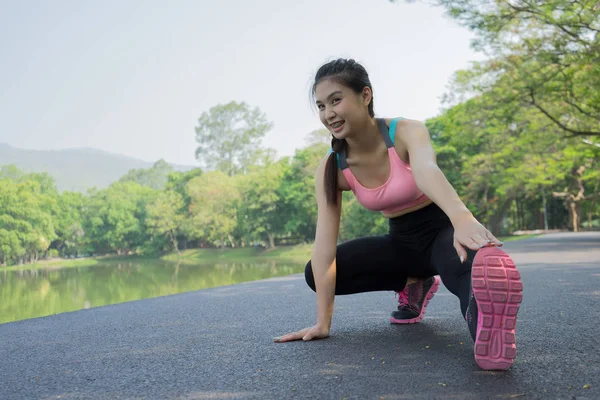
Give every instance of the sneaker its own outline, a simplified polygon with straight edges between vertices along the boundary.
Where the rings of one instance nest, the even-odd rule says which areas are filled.
[[[390,321],[393,324],[407,324],[420,322],[423,317],[427,305],[437,291],[440,283],[440,278],[436,276],[419,281],[406,286],[402,292],[396,292],[398,296],[398,310],[393,312]]]
[[[484,370],[506,370],[511,367],[516,356],[516,336],[515,332],[517,315],[522,299],[523,286],[519,273],[512,259],[503,251],[496,247],[486,247],[477,252],[472,265],[471,278],[471,293],[469,303],[465,317],[472,337],[474,341],[474,357],[478,366]]]

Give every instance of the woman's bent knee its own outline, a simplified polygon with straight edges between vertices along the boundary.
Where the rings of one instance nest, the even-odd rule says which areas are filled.
[[[306,282],[311,289],[316,292],[316,287],[313,274],[312,268],[311,261],[309,261],[306,266],[305,269],[305,278]]]

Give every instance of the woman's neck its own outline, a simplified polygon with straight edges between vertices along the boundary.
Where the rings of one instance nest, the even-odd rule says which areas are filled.
[[[347,145],[346,148],[348,157],[352,153],[353,157],[361,157],[364,155],[372,153],[381,146],[382,141],[377,121],[373,118],[369,118],[364,126],[360,127],[354,132],[346,138]]]

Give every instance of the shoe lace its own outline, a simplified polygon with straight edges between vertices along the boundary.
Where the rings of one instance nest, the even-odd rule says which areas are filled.
[[[398,297],[398,308],[399,310],[404,309],[410,309],[415,311],[418,312],[420,311],[415,304],[410,303],[408,286],[401,292],[396,292]]]
[[[398,307],[401,308],[407,307],[410,305],[407,293],[407,290],[403,290],[402,292],[397,292],[398,298],[398,303],[399,303]]]

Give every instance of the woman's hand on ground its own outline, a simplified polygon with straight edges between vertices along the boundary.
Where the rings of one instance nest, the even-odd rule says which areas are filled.
[[[299,340],[307,341],[311,340],[328,338],[329,334],[329,328],[317,324],[315,326],[303,329],[299,331],[290,333],[279,337],[274,338],[274,342],[285,342]]]
[[[454,246],[462,263],[466,260],[467,256],[465,247],[475,251],[487,246],[502,246],[503,244],[487,229],[470,214],[465,214],[453,222],[454,230]]]

